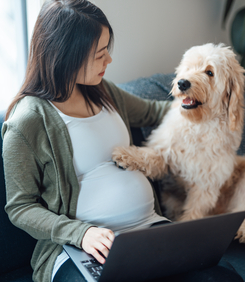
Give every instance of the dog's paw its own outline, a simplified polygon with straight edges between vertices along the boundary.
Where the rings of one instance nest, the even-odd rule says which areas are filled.
[[[143,165],[138,163],[137,160],[138,160],[137,153],[137,147],[133,146],[127,148],[121,147],[116,147],[113,152],[112,155],[112,159],[118,167],[132,171],[136,171],[136,170],[140,171],[144,173],[146,169],[145,168]]]
[[[180,222],[185,221],[189,221],[194,219],[196,219],[188,215],[182,215],[176,219],[178,220],[176,221],[182,221]]]
[[[204,217],[205,216],[201,214],[196,212],[187,212],[189,213],[184,213],[176,220],[179,221],[189,221],[199,219]]]
[[[240,227],[236,235],[235,239],[239,239],[240,244],[241,243],[245,243],[245,222],[243,222],[243,223]]]

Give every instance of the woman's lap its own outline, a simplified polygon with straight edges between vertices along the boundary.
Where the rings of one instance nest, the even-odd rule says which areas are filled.
[[[214,282],[243,282],[243,280],[239,274],[234,270],[232,266],[224,263],[218,265],[211,268],[206,269],[198,271],[194,271],[190,272],[169,277],[165,277],[162,279],[155,280],[155,282],[173,282],[177,281],[186,282],[207,282],[205,281]],[[86,281],[83,277],[80,272],[77,268],[73,263],[71,259],[68,259],[59,269],[54,278],[53,282],[66,282],[70,281],[75,282],[84,282]]]
[[[86,281],[83,277],[80,272],[74,264],[70,258],[69,259],[64,262],[66,263],[63,263],[57,272],[54,277],[53,282],[66,282],[70,281],[75,282],[86,282]]]

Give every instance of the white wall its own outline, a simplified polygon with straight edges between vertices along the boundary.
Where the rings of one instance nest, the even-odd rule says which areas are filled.
[[[223,42],[228,45],[232,45],[229,38],[229,29],[230,23],[235,11],[245,5],[243,0],[236,0],[226,26],[226,30],[221,29],[221,24],[225,0],[97,0],[91,1],[103,10],[112,26],[115,34],[115,40],[114,49],[112,55],[113,60],[112,64],[108,66],[105,77],[117,83],[125,82],[143,76],[149,76],[155,73],[168,73],[173,72],[179,63],[182,56],[185,51],[192,46],[210,42],[217,43]]]

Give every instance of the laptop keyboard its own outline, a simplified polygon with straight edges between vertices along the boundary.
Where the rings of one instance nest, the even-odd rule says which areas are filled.
[[[102,263],[101,265],[96,259],[92,259],[90,260],[81,261],[81,262],[88,270],[95,280],[98,280],[100,276],[103,269]]]

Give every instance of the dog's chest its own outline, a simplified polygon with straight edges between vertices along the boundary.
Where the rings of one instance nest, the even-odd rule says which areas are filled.
[[[161,147],[166,163],[168,163],[174,173],[181,175],[186,179],[188,178],[192,182],[197,176],[204,181],[210,173],[216,173],[221,170],[225,163],[232,162],[233,154],[227,150],[227,141],[224,132],[220,129],[218,121],[210,121],[209,123],[195,124],[189,122],[181,117],[172,114],[164,121],[156,132],[152,140],[155,140],[156,147]]]
[[[222,148],[222,144],[225,138],[225,136],[222,130],[220,130],[218,121],[211,121],[207,123],[194,124],[183,118],[180,114],[176,115],[172,114],[165,120],[159,128],[159,132],[157,138],[162,139],[158,141],[169,151],[178,152],[182,154],[199,155],[208,150],[216,151]]]
[[[183,154],[193,154],[197,155],[198,153],[201,154],[207,150],[207,149],[212,147],[213,148],[218,147],[219,141],[217,137],[214,133],[205,131],[203,132],[200,127],[196,126],[191,127],[189,126],[182,126],[184,127],[179,126],[176,130],[173,130],[171,135],[172,135],[171,141],[169,143],[170,150],[173,151],[177,152],[179,151]]]

